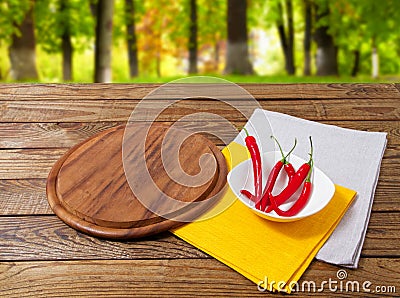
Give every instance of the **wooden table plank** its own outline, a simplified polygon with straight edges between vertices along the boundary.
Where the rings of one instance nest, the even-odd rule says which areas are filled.
[[[130,259],[173,258],[187,258],[206,257],[206,255],[184,242],[166,234],[142,240],[137,240],[118,242],[98,239],[78,232],[66,225],[55,216],[23,216],[15,217],[0,217],[0,260],[50,260],[65,259],[69,260],[94,259]],[[397,243],[400,236],[400,212],[384,213],[372,213],[366,240],[363,248],[362,255],[367,257],[381,256],[391,256],[400,257]]]
[[[67,148],[72,146],[85,140],[91,136],[106,129],[125,123],[123,122],[103,122],[81,123],[77,122],[73,123],[64,123],[57,122],[53,123],[0,123],[0,149],[9,148]]]
[[[30,260],[34,261],[43,260],[73,260],[96,259],[154,259],[199,258],[209,258],[208,256],[190,245],[167,232],[150,238],[128,241],[116,241],[106,240],[89,236],[72,229],[55,216],[26,216],[22,217],[0,217],[0,229],[1,233],[0,244],[0,260]]]
[[[0,149],[15,148],[59,148],[71,147],[76,144],[85,140],[91,136],[106,129],[126,123],[121,121],[119,122],[91,122],[83,123],[79,122],[37,123],[0,123]],[[340,127],[366,131],[387,132],[388,146],[400,146],[400,121],[362,121],[322,121],[322,123],[339,126]],[[191,128],[196,127],[211,129],[216,135],[232,139],[237,135],[237,132],[233,133],[226,130],[226,126],[222,122],[212,121],[197,121],[189,121],[184,123],[185,127]],[[211,135],[206,136],[219,146],[223,144],[218,138]],[[243,121],[233,121],[232,124],[239,129],[246,123]],[[162,122],[167,125],[172,125],[174,122]]]
[[[52,214],[47,202],[45,191],[45,179],[52,164],[58,157],[57,155],[47,164],[48,168],[44,170],[39,167],[38,172],[34,173],[32,172],[28,173],[20,170],[21,168],[35,171],[35,160],[23,160],[15,163],[11,161],[0,167],[0,173],[8,178],[5,180],[0,180],[0,215]],[[373,207],[373,211],[400,211],[400,177],[397,161],[387,160],[385,155],[376,191]],[[21,172],[23,176],[30,176],[28,179],[20,179]],[[31,176],[41,176],[37,179],[31,177]],[[57,151],[60,156],[64,151]],[[12,167],[7,169],[7,165]]]
[[[45,179],[11,179],[9,180],[0,180],[0,215],[14,216],[25,215],[48,215],[53,213],[49,207],[46,197],[45,188]],[[374,202],[372,207],[372,211],[377,212],[387,212],[391,211],[396,212],[400,212],[400,177],[394,180],[389,176],[380,176],[380,179],[375,194]]]
[[[0,179],[14,179],[37,178],[47,178],[49,172],[54,164],[69,148],[56,148],[54,149],[16,149],[2,150],[0,153]]]
[[[16,100],[12,101],[0,101],[0,122],[92,122],[115,121],[126,121],[140,100],[45,100],[39,101]],[[272,111],[280,112],[311,120],[393,120],[400,120],[400,98],[394,98],[384,99],[378,98],[356,99],[341,100],[337,99],[327,100],[271,100],[259,102],[262,108]],[[186,115],[196,113],[208,113],[221,115],[227,119],[234,120],[246,120],[239,111],[250,114],[254,110],[254,106],[247,101],[233,101],[234,108],[222,102],[211,100],[192,99],[180,101],[168,108],[159,116],[158,121],[175,121]],[[149,120],[148,115],[157,115],[160,111],[161,99],[142,103],[148,113],[143,113],[134,120]],[[208,120],[205,115],[198,114],[199,119]]]
[[[400,92],[400,83],[396,83],[395,85],[394,83],[395,88]]]
[[[372,212],[365,240],[362,251],[362,256],[374,257],[372,256],[379,257],[384,256],[400,257],[400,252],[398,244],[400,237],[400,212],[386,212],[382,213],[376,212]],[[387,241],[393,245],[392,249],[388,247],[383,243]],[[384,251],[384,255],[380,253]]]
[[[159,297],[163,296],[184,297],[202,295],[231,297],[265,295],[266,293],[259,292],[256,285],[221,263],[213,259],[199,261],[195,259],[183,260],[142,260],[62,262],[12,262],[0,263],[0,287],[4,296],[11,297],[34,297],[43,296],[50,297],[54,296],[61,297],[72,295],[76,297],[125,297],[134,295]],[[346,281],[356,281],[361,284],[367,281],[372,281],[369,289],[375,290],[377,286],[394,286],[398,292],[400,280],[400,260],[381,258],[383,259],[362,259],[359,270],[348,270],[348,277]],[[313,281],[320,286],[323,280],[328,282],[329,278],[333,281],[340,282],[336,275],[338,267],[314,261],[304,276],[299,282],[300,287],[303,281]],[[365,297],[366,292],[340,292],[340,297]],[[326,284],[322,293],[312,293],[312,297],[323,297],[323,295],[334,295]],[[378,273],[375,268],[382,268]],[[308,293],[297,293],[301,296]],[[373,292],[368,294],[374,296]]]
[[[0,151],[0,179],[18,179],[41,178],[46,178],[51,168],[54,164],[69,148],[35,148],[31,149],[5,149]],[[400,166],[400,161],[399,157],[400,151],[400,147],[396,147],[392,148],[387,148],[382,161],[381,175],[383,176],[387,174],[391,176],[395,179],[399,176]]]
[[[39,178],[37,179],[14,179],[0,180],[0,215],[14,216],[31,214],[32,215],[36,215],[53,214],[47,202],[45,190],[46,178]],[[374,211],[400,211],[400,176],[393,177],[390,171],[383,170],[383,174],[381,173],[375,194],[374,203],[372,209]]]
[[[160,86],[162,84],[23,84],[18,83],[14,84],[0,84],[0,100],[18,100],[69,99],[88,100],[111,99],[141,99]],[[393,98],[400,95],[396,84],[366,84],[362,83],[340,84],[302,84],[237,84],[246,90],[258,100],[269,99],[286,99],[301,98],[305,99],[350,98]]]
[[[47,203],[45,192],[45,179],[51,166],[68,148],[99,131],[124,123],[140,99],[160,85],[120,84],[0,84],[0,261],[0,296],[20,297],[41,296],[125,296],[136,294],[158,296],[162,294],[178,295],[235,296],[253,296],[258,294],[255,285],[224,265],[176,237],[166,234],[137,241],[116,242],[89,237],[71,229],[54,216]],[[359,130],[388,132],[388,148],[385,153],[359,269],[347,271],[349,275],[346,280],[370,281],[375,285],[395,285],[399,291],[400,254],[398,241],[400,229],[400,84],[245,84],[241,85],[257,98],[263,108],[321,122]],[[206,112],[218,114],[228,119],[238,128],[247,120],[235,109],[214,100],[191,99],[179,102],[162,113],[157,121],[169,124],[191,113]],[[320,282],[329,278],[335,279],[338,267],[314,261],[301,279]],[[186,121],[187,126],[200,124],[232,138],[219,124],[200,115],[196,121]],[[252,111],[249,103],[219,88],[220,96],[233,97],[231,101],[239,110]],[[147,103],[148,113],[156,111],[165,98]],[[362,296],[366,293],[342,293],[342,297]],[[315,296],[328,296],[332,293],[326,289]],[[217,145],[223,144],[215,138],[211,138]]]
[[[49,205],[46,195],[46,179],[18,179],[12,180],[0,180],[0,215],[14,216],[23,215],[45,215],[54,214]]]

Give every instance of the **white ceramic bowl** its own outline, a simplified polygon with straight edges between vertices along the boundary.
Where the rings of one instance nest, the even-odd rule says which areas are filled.
[[[269,220],[281,222],[288,222],[298,220],[315,214],[323,209],[329,202],[333,196],[335,191],[335,187],[329,177],[316,167],[313,167],[312,178],[312,193],[305,207],[299,213],[294,216],[288,217],[278,216],[275,211],[266,213],[255,208],[255,203],[239,192],[244,188],[254,194],[254,181],[252,163],[250,158],[235,167],[228,173],[228,182],[230,187],[239,200],[258,215]],[[277,161],[281,159],[281,153],[277,151],[263,153],[262,157],[263,177],[263,190],[270,171]],[[274,188],[272,194],[276,195],[287,185],[288,179],[283,168],[280,175],[279,175]],[[296,200],[301,192],[302,187],[286,202],[280,206],[280,210],[286,210],[290,208]],[[306,161],[295,155],[291,154],[289,159],[296,170]]]

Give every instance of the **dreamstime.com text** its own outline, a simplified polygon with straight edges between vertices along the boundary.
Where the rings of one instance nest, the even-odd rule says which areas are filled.
[[[335,279],[331,278],[318,282],[312,281],[292,282],[288,285],[283,281],[276,281],[270,280],[266,277],[256,285],[260,292],[270,291],[274,288],[279,291],[285,291],[286,285],[294,292],[322,292],[326,291],[333,292],[353,292],[376,293],[396,293],[396,287],[393,285],[374,285],[370,280],[360,281],[347,279],[348,275],[346,270],[340,268],[337,272]]]

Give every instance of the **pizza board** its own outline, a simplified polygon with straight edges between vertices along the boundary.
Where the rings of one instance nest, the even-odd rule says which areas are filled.
[[[114,127],[93,136],[72,148],[56,162],[49,174],[46,188],[48,201],[55,214],[68,225],[80,231],[93,236],[114,239],[127,239],[143,237],[169,230],[196,218],[213,206],[222,193],[226,185],[227,167],[224,156],[216,146],[205,137],[198,134],[192,134],[181,143],[178,151],[170,143],[167,147],[162,141],[167,134],[178,140],[188,135],[186,130],[153,123],[149,130],[142,124],[129,124],[129,128],[136,132],[129,135],[129,146],[123,146],[125,125]],[[178,157],[184,175],[194,176],[204,169],[214,169],[208,180],[200,185],[188,186],[179,183],[175,176],[171,178],[169,172],[164,168],[165,156]],[[135,172],[135,182],[128,179],[125,171],[134,171],[140,168],[140,152],[141,144],[144,144],[144,158],[148,175],[160,192],[151,192],[143,199],[143,194],[149,186],[144,174]],[[140,199],[136,198],[138,193],[131,190],[133,185],[139,186]],[[208,155],[208,159],[199,166],[199,160],[204,155]],[[176,207],[170,200],[166,200],[165,196],[176,202]],[[192,204],[195,202],[204,202],[204,204]]]

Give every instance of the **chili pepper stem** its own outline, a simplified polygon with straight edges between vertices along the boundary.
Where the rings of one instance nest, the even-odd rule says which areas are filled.
[[[313,168],[313,161],[311,161],[309,173],[307,175],[305,181],[307,182],[311,182],[311,175]]]
[[[310,151],[309,156],[310,154],[310,160],[309,158],[308,165],[309,163],[310,167],[313,159],[313,147],[312,138],[313,137],[309,136],[310,144]]]
[[[284,154],[281,146],[277,139],[272,135],[271,136],[271,137],[277,144],[279,148],[280,152],[282,156],[282,163],[286,164],[288,163],[286,159],[287,159],[288,156],[292,153],[295,148],[297,144],[297,140],[295,137],[295,142],[293,146],[289,152],[286,156]]]
[[[271,134],[271,138],[275,141],[279,148],[280,152],[282,156],[282,160],[280,161],[284,162],[285,161],[285,157],[283,153],[283,151],[280,144],[276,138],[272,135]]]
[[[313,146],[311,136],[309,136],[311,149],[309,153],[310,157],[309,161],[303,164],[293,176],[286,187],[276,196],[270,195],[271,204],[266,211],[267,213],[274,209],[274,208],[283,214],[288,214],[295,211],[285,212],[281,211],[277,207],[291,197],[298,189],[302,183],[306,180],[303,185],[303,190],[300,198],[296,202],[297,206],[304,206],[304,203],[300,202],[306,202],[310,196],[311,190],[311,172],[313,165]],[[300,207],[295,207],[297,208],[291,210],[296,210]]]
[[[309,173],[308,173],[305,181],[307,182],[311,182],[311,175],[313,168],[314,161],[313,160],[313,147],[312,140],[311,136],[309,137],[310,143],[310,151],[309,156],[310,154],[310,158],[308,162],[308,163],[310,166],[310,168]]]
[[[248,130],[244,127],[242,128],[245,132],[247,137],[249,136]]]
[[[286,159],[294,150],[297,144],[297,140],[295,137],[295,141],[293,147],[291,149],[284,158],[285,159],[285,163],[287,164],[287,160]]]

